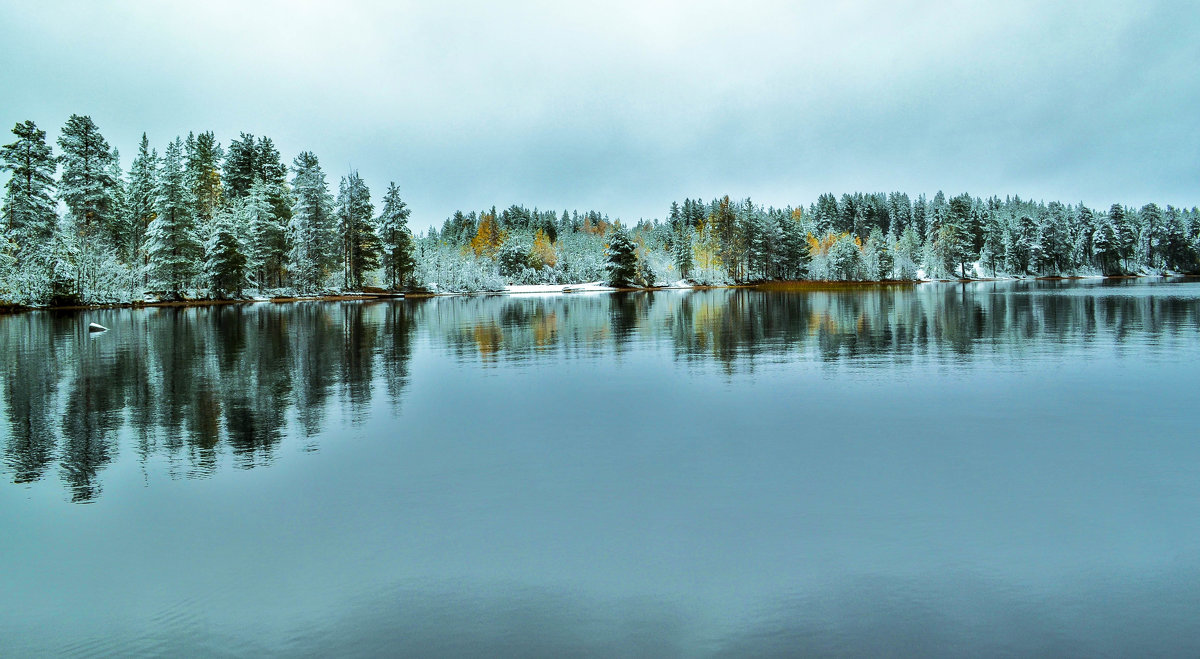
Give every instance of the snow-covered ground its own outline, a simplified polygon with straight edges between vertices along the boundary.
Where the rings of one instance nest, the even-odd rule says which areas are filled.
[[[512,295],[537,295],[546,294],[610,292],[617,290],[601,281],[572,284],[509,285],[505,287],[504,293]],[[693,288],[692,284],[684,280],[680,280],[658,288],[673,288],[684,289]]]

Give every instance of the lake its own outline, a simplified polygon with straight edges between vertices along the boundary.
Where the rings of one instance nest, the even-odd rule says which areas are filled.
[[[379,302],[321,302],[29,313],[0,317],[3,389],[0,410],[0,656],[70,655],[507,656],[1200,656],[1200,281],[1144,279],[951,283],[778,291],[732,290],[448,298]],[[88,321],[111,329],[89,335]]]

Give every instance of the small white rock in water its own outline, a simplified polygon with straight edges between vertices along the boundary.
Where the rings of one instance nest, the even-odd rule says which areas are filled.
[[[91,332],[101,332],[108,331],[108,328],[95,323],[90,323],[87,329]]]

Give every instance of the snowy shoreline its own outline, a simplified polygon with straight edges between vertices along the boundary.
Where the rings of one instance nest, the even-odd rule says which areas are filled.
[[[1058,281],[1157,278],[1191,278],[1199,275],[1172,274],[1102,275],[1089,275],[1046,277],[984,277],[968,279],[938,279],[847,281],[831,280],[787,280],[718,285],[705,285],[693,284],[682,280],[661,286],[616,288],[599,281],[569,284],[508,285],[502,290],[462,292],[423,291],[406,293],[353,292],[312,295],[293,295],[269,297],[255,296],[239,299],[196,299],[130,302],[86,305],[23,306],[0,301],[0,314],[39,310],[86,310],[101,309],[186,307],[240,304],[347,301],[375,301],[445,297],[502,295],[519,297],[572,294],[592,294],[622,292],[650,292],[664,290],[698,290],[748,288],[760,288],[764,290],[780,290],[833,287],[861,287],[911,285],[926,283],[976,283],[994,281]]]

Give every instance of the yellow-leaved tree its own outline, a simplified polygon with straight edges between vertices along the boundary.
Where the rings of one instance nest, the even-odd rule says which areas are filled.
[[[534,242],[531,251],[532,255],[540,261],[541,265],[553,267],[557,264],[557,253],[554,244],[542,229],[538,229],[535,234]]]
[[[493,259],[497,251],[506,238],[505,233],[499,227],[494,213],[484,213],[481,217],[476,234],[471,240],[471,247],[476,257],[485,256]]]

